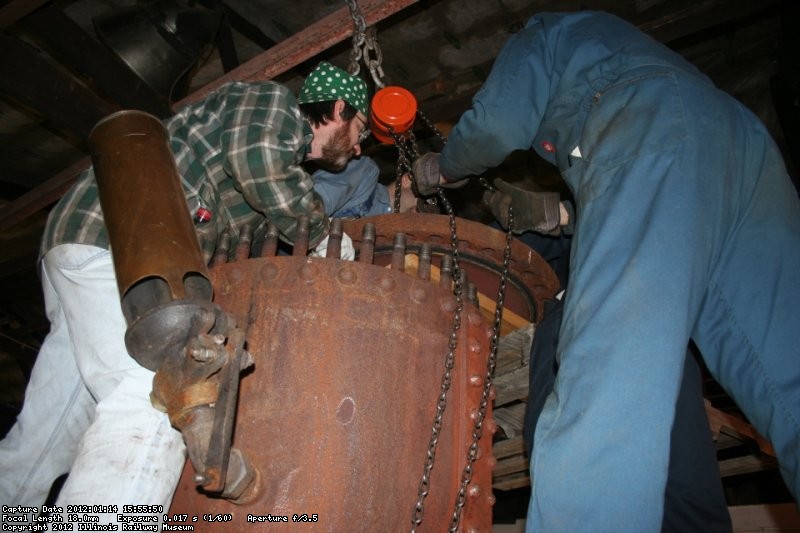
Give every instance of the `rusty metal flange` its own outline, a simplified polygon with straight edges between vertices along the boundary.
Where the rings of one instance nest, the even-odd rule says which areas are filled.
[[[375,264],[389,264],[394,236],[398,233],[406,234],[408,251],[417,251],[422,243],[430,243],[434,255],[447,254],[451,252],[449,217],[445,215],[410,213],[384,215],[353,220],[344,222],[344,230],[352,239],[358,250],[365,224],[373,224],[375,228]],[[505,307],[532,322],[538,322],[543,315],[544,301],[553,298],[560,288],[558,278],[544,259],[537,253],[518,239],[514,238],[512,244],[508,286],[505,299]],[[496,295],[503,263],[503,253],[506,242],[506,235],[500,231],[480,223],[456,217],[459,252],[462,260],[462,266],[467,272],[470,280],[478,286],[479,291],[491,297]]]

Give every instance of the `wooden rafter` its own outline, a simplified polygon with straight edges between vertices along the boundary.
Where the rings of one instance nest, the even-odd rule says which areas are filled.
[[[250,81],[270,79],[308,60],[351,36],[353,25],[348,7],[343,7],[269,49],[205,86],[173,105],[173,110],[177,110],[190,103],[198,101],[217,88],[230,81]],[[31,215],[58,200],[74,181],[81,171],[89,167],[91,158],[86,157],[20,197],[0,213],[0,230],[5,230],[17,224]],[[361,0],[359,5],[367,25],[372,25],[419,1],[417,0]],[[15,2],[14,16],[22,9],[19,5],[28,2]]]

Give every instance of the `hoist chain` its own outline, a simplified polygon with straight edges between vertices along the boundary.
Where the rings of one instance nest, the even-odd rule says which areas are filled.
[[[454,533],[458,528],[461,514],[465,501],[468,486],[472,478],[472,468],[479,450],[479,442],[483,433],[483,423],[485,419],[487,407],[491,398],[491,393],[496,365],[504,305],[505,291],[508,279],[508,275],[511,256],[513,223],[513,209],[509,206],[508,215],[508,228],[503,259],[503,269],[499,285],[490,345],[490,352],[487,362],[487,367],[481,399],[473,427],[472,440],[468,451],[467,462],[462,472],[461,482],[449,531]]]
[[[402,135],[397,134],[390,126],[388,131],[392,137],[398,150],[398,161],[396,169],[396,182],[394,198],[394,213],[398,213],[400,209],[400,197],[403,175],[408,174],[412,176],[412,187],[416,188],[416,180],[412,170],[412,161],[419,157],[415,136],[413,131],[409,131]],[[424,200],[426,208],[438,210],[438,205],[435,197],[431,196]]]
[[[423,124],[433,132],[441,142],[444,146],[447,142],[447,138],[443,134],[430,120],[422,111],[418,109],[417,112],[417,116]],[[480,179],[483,180],[483,178]]]
[[[404,174],[413,172],[411,162],[417,149],[408,146],[407,140],[393,130],[393,128],[389,127],[389,132],[393,139],[398,151],[394,200],[394,204],[393,209],[395,214],[400,212],[400,203],[402,184],[402,178]],[[414,181],[414,186],[417,184]]]
[[[430,484],[430,475],[434,465],[436,450],[442,426],[442,422],[447,403],[447,394],[450,388],[452,380],[451,372],[455,364],[455,352],[457,347],[458,333],[461,326],[461,315],[463,308],[463,292],[455,217],[452,206],[447,200],[440,187],[437,192],[449,215],[450,227],[450,241],[453,259],[454,294],[456,298],[456,306],[444,365],[445,369],[441,381],[440,390],[424,467],[418,490],[418,498],[413,511],[411,532],[414,533],[422,521],[424,510],[424,501],[429,492]]]
[[[479,183],[484,186],[487,190],[492,191],[496,190],[493,185],[490,184],[483,176],[479,177]]]
[[[441,187],[436,187],[436,197],[431,197],[435,207],[437,196],[449,216],[450,244],[453,262],[454,293],[457,304],[453,319],[436,408],[428,448],[412,517],[411,533],[415,533],[423,518],[424,510],[424,501],[430,490],[430,477],[435,461],[436,450],[442,427],[443,418],[447,405],[447,395],[452,383],[452,371],[455,365],[455,353],[463,308],[463,291],[455,213]],[[467,463],[464,467],[449,530],[453,532],[457,531],[465,502],[467,489],[472,477],[474,463],[477,458],[487,408],[491,398],[504,305],[505,293],[508,277],[512,246],[513,212],[509,206],[508,217],[508,228],[503,259],[503,268],[500,279],[490,343],[490,349],[482,394],[472,431],[472,437],[467,456]],[[407,173],[411,176],[412,186],[418,192],[416,181],[411,162],[419,157],[413,130],[400,136],[390,127],[389,131],[398,150],[397,175],[394,199],[394,213],[399,212],[402,176]],[[444,146],[448,140],[419,109],[416,115],[424,125],[434,132]],[[495,189],[485,178],[479,177],[480,183],[489,190]]]
[[[358,75],[360,71],[360,61],[363,59],[377,88],[382,88],[386,85],[383,81],[384,73],[382,67],[382,54],[377,39],[377,32],[374,26],[368,27],[356,0],[345,0],[349,8],[353,23],[352,49],[350,53],[350,63],[347,71],[352,75]]]
[[[454,292],[457,304],[452,326],[436,410],[431,430],[431,436],[412,518],[412,533],[421,524],[424,512],[424,501],[430,491],[430,475],[434,465],[436,449],[441,431],[443,417],[447,404],[447,394],[452,382],[451,372],[454,367],[458,332],[461,325],[461,313],[463,309],[462,283],[455,215],[451,204],[445,196],[443,189],[439,187],[436,192],[449,217],[450,239],[453,261]],[[451,532],[457,531],[465,502],[467,489],[472,477],[474,463],[477,458],[487,408],[490,401],[498,350],[506,287],[508,278],[512,244],[513,212],[509,206],[508,219],[508,229],[503,259],[503,267],[499,285],[483,392],[473,427],[471,443],[468,450],[467,463],[464,467],[449,530]],[[413,183],[416,188],[416,177],[411,169],[410,160],[419,156],[411,133],[411,144],[390,129],[391,134],[398,149],[398,185],[402,176],[401,172],[409,172]],[[447,140],[424,115],[420,113],[423,122],[434,131],[445,145]],[[395,212],[399,211],[399,187],[395,189]],[[479,182],[488,189],[494,189],[482,176]]]
[[[411,171],[412,166],[410,162],[419,157],[418,149],[416,143],[416,138],[412,129],[403,135],[398,134],[389,126],[389,132],[393,139],[398,149],[397,179],[396,183],[394,201],[394,213],[398,213],[400,208],[400,187],[402,183],[402,176],[407,173],[412,175],[412,186],[416,188],[416,182],[415,177]],[[442,133],[428,118],[421,110],[417,110],[417,116],[423,124],[433,132],[441,142],[442,146],[446,145],[447,139]],[[426,211],[430,210],[438,212],[439,208],[436,196],[430,196],[424,200]],[[480,178],[482,183],[488,188],[492,188],[486,182],[484,178]]]
[[[404,156],[398,156],[396,171],[396,177],[393,202],[393,213],[399,213],[400,211],[403,176],[410,170],[407,161]]]

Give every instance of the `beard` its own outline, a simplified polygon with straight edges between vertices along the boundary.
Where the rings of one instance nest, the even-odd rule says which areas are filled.
[[[343,124],[340,128],[335,131],[321,149],[322,156],[314,162],[322,168],[331,172],[340,172],[345,168],[348,162],[355,154],[350,138],[349,129],[349,124]]]

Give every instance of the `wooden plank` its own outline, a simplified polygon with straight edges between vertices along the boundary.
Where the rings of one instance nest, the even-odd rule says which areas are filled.
[[[0,29],[7,28],[48,2],[50,0],[11,0],[0,7]]]
[[[724,450],[741,446],[745,444],[745,441],[740,436],[730,435],[723,431],[720,431],[718,437],[714,440],[715,446],[717,450]]]
[[[86,139],[96,122],[116,109],[96,95],[85,86],[46,57],[40,50],[0,30],[0,61],[7,72],[13,72],[14,76],[0,76],[0,90],[45,118],[56,128],[80,140]]]
[[[0,230],[5,231],[38,212],[44,207],[58,200],[70,188],[81,172],[89,167],[92,160],[87,156],[79,160],[52,178],[16,199],[13,203],[0,210]]]
[[[524,423],[524,419],[526,408],[526,403],[519,403],[499,408],[493,410],[493,416],[495,421],[507,437],[514,437],[522,435]]]
[[[232,81],[249,81],[270,79],[290,69],[351,36],[353,26],[348,7],[345,6],[334,13],[310,25],[290,38],[269,49],[178,102],[173,106],[173,110],[177,110],[190,103],[198,101],[223,84]],[[4,230],[17,224],[33,213],[57,201],[74,180],[80,171],[88,168],[90,159],[87,158],[78,163],[87,163],[76,173],[74,167],[62,172],[26,194],[5,209],[0,214],[0,230]],[[420,0],[361,0],[359,5],[368,25],[373,25]],[[103,112],[100,117],[108,113]]]
[[[495,377],[494,381],[495,395],[494,406],[499,407],[514,401],[527,399],[529,392],[529,367],[525,366],[511,372]]]
[[[800,513],[794,503],[783,503],[781,504],[768,504],[733,506],[728,508],[734,532],[765,532],[769,531],[794,532],[800,533]]]
[[[522,472],[527,472],[529,467],[528,459],[523,455],[517,455],[509,458],[498,461],[498,462],[493,471],[493,478],[500,478],[507,475]]]
[[[498,460],[515,455],[523,454],[525,451],[523,438],[520,436],[515,437],[496,442],[493,446],[492,451],[493,456]]]
[[[535,326],[532,322],[526,326],[502,336],[499,340],[498,345],[497,358],[495,371],[495,375],[499,376],[517,369],[523,366],[529,365],[530,356],[530,352],[535,331]]]
[[[174,105],[176,110],[186,105],[200,100],[224,84],[233,81],[247,81],[268,80],[310,59],[351,36],[353,24],[351,15],[348,7],[344,7],[312,24],[304,30],[283,41],[191,94]],[[367,25],[373,25],[417,2],[419,0],[359,0],[359,7]]]
[[[665,16],[638,24],[640,29],[654,38],[662,42],[670,42],[727,22],[748,17],[753,17],[770,7],[778,4],[780,0],[763,0],[755,3],[750,0],[705,0],[707,1],[692,4],[681,10],[674,11]]]
[[[721,477],[729,477],[744,474],[758,472],[777,468],[777,462],[774,458],[767,456],[760,456],[749,455],[745,456],[719,461],[719,465]]]
[[[709,401],[705,400],[705,407],[712,433],[715,438],[724,427],[742,436],[747,437],[755,441],[763,453],[775,457],[776,454],[772,445],[769,441],[759,434],[755,428],[744,420],[736,416],[721,411],[713,407]]]
[[[530,476],[526,473],[519,473],[508,476],[505,476],[497,480],[493,480],[493,490],[512,490],[524,487],[530,486]]]

